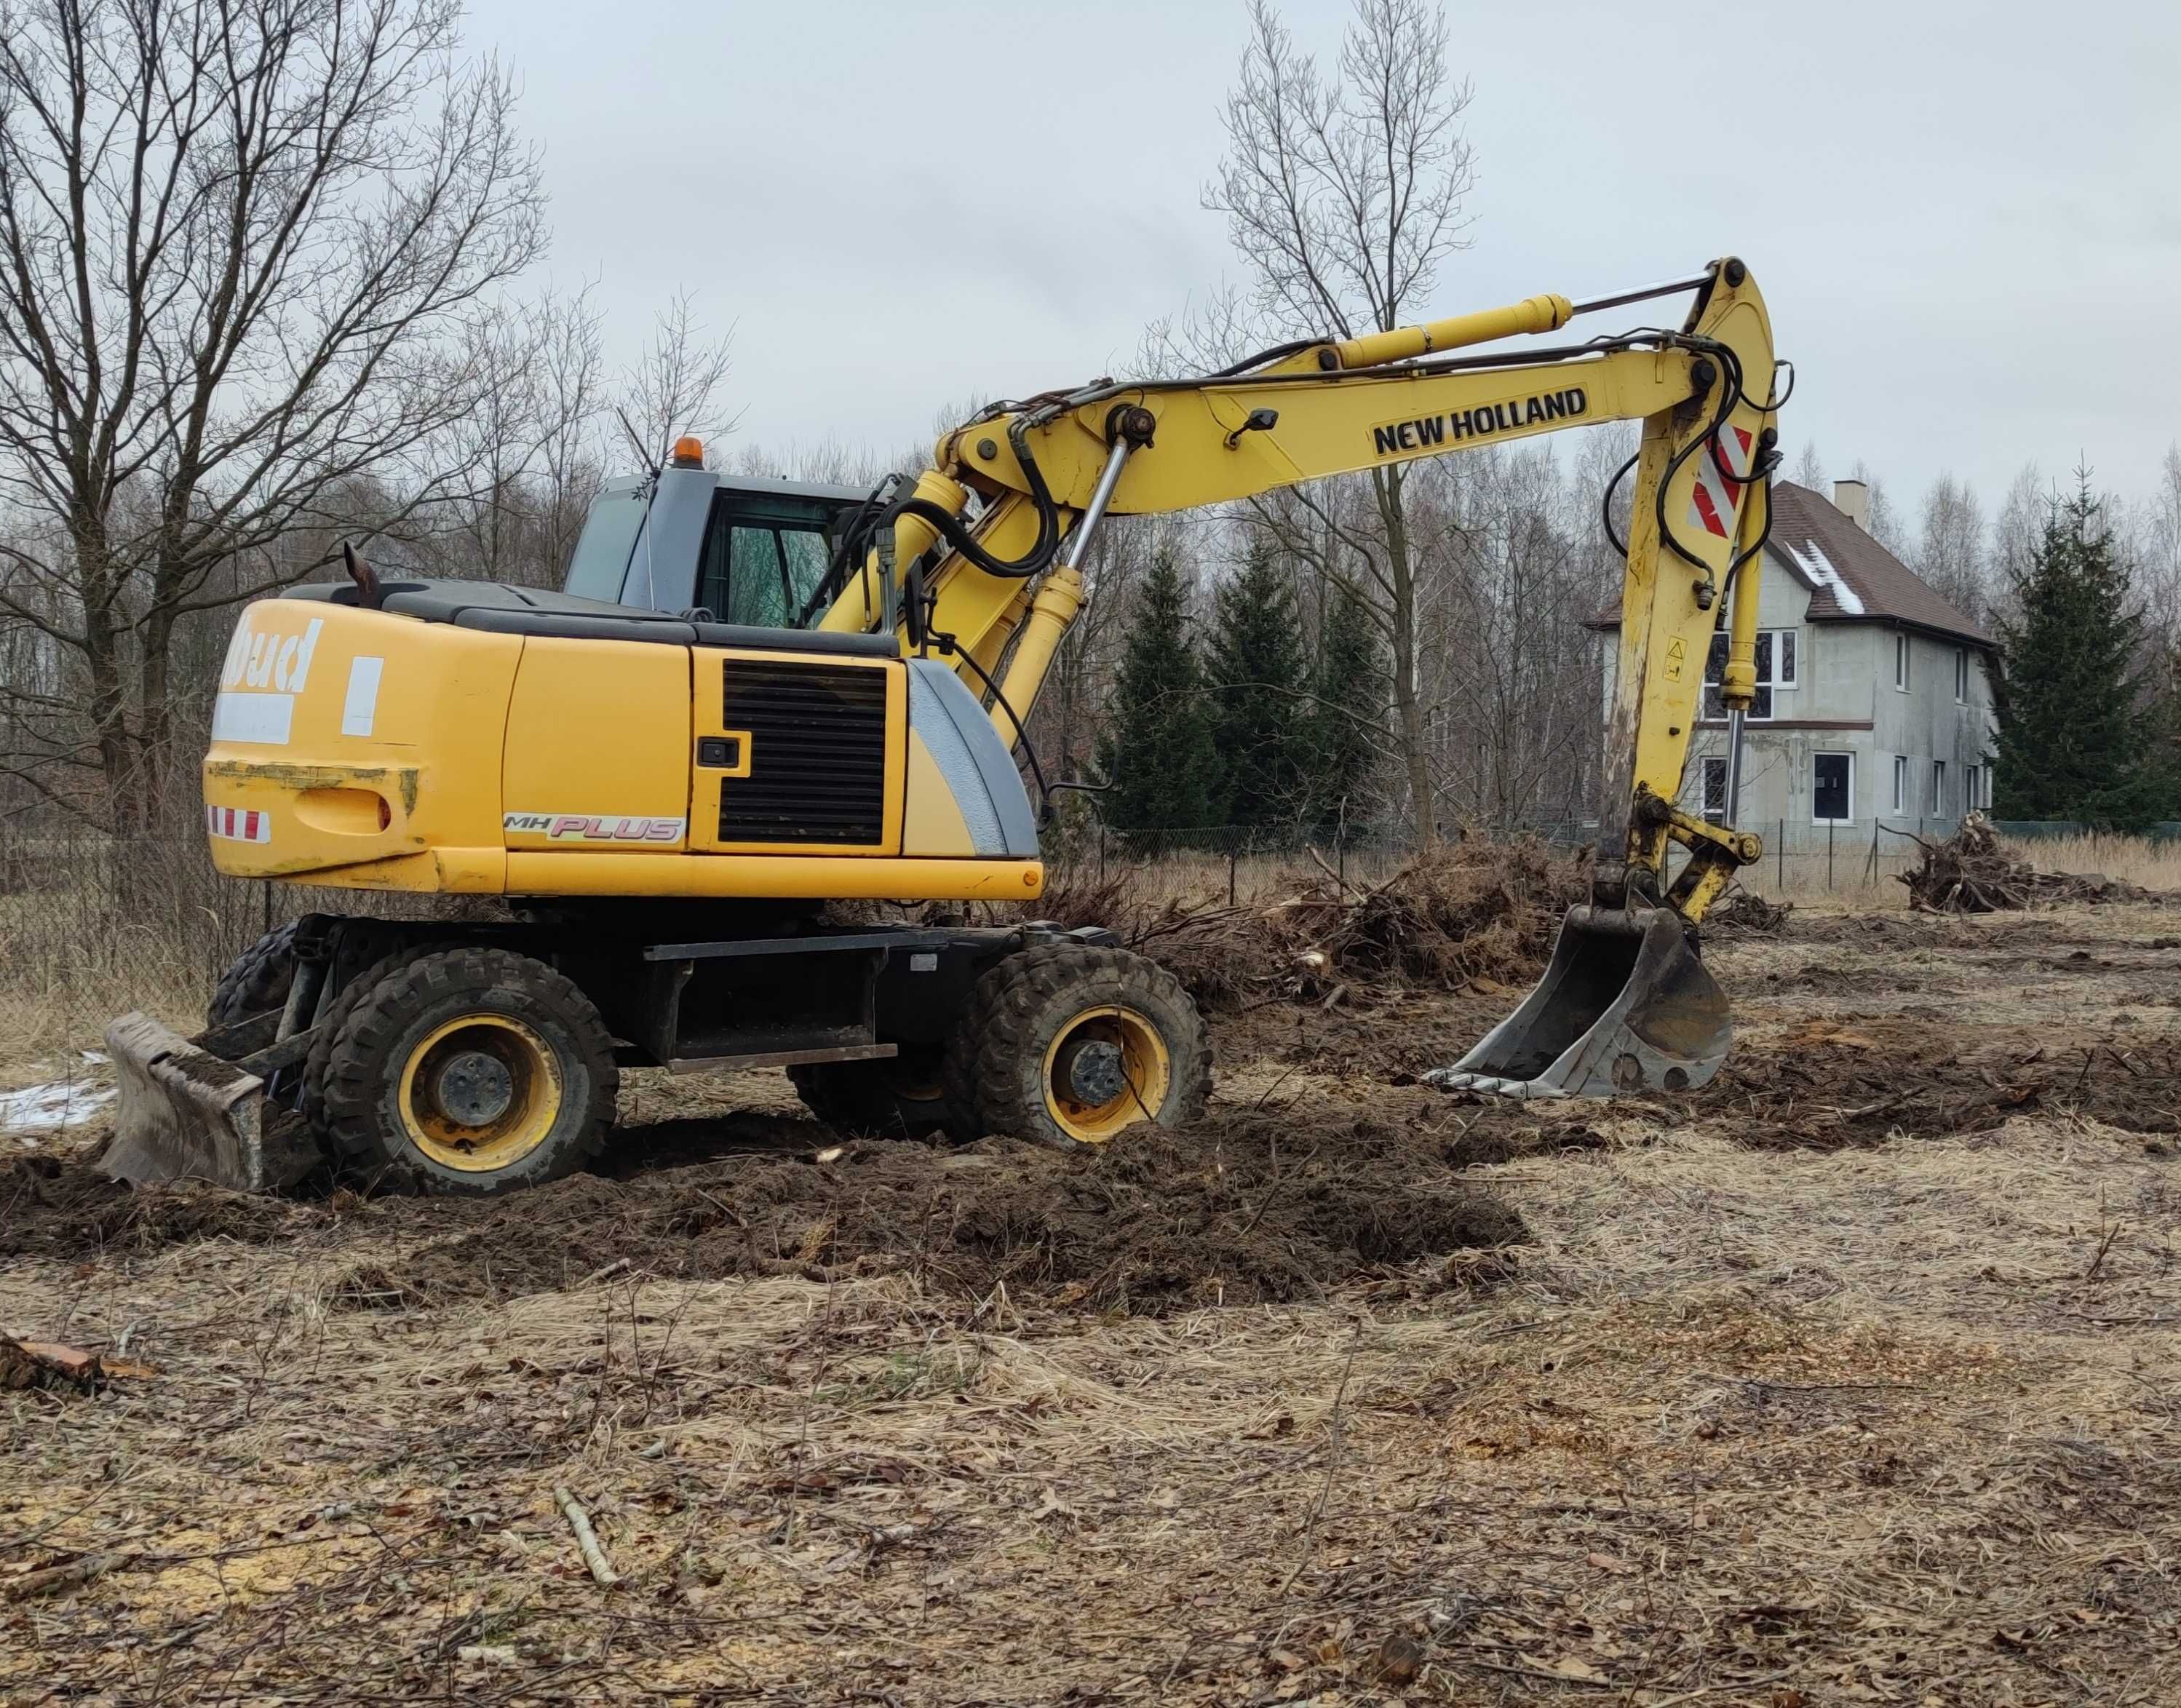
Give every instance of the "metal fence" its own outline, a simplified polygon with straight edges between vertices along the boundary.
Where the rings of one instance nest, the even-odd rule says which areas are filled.
[[[376,914],[433,912],[478,902],[226,880],[214,871],[202,834],[115,838],[76,829],[35,832],[0,826],[0,1008],[43,1007],[76,1022],[123,1006],[183,1008],[199,1002],[223,969],[264,930],[312,909]],[[1309,831],[1263,826],[1112,828],[1088,815],[1052,829],[1045,846],[1053,883],[1124,878],[1183,897],[1240,900],[1323,873],[1345,883],[1368,885],[1384,880],[1415,854],[1414,835],[1400,822],[1349,823]],[[1959,828],[1956,819],[1929,817],[1821,826],[1781,820],[1745,825],[1765,841],[1764,859],[1742,876],[1743,886],[1769,896],[1887,899],[1901,893],[1891,880],[1919,856],[1916,840],[1940,841]],[[1497,839],[1530,835],[1558,851],[1570,851],[1595,841],[1596,826],[1567,821],[1465,827],[1445,834]],[[1997,832],[2028,842],[2090,835],[2088,826],[2066,822],[1997,822]],[[2181,822],[2153,826],[2147,837],[2154,844],[2181,843]]]
[[[1271,826],[1116,828],[1096,824],[1081,827],[1046,851],[1049,865],[1104,880],[1122,865],[1195,875],[1199,887],[1225,887],[1231,898],[1250,893],[1253,879],[1319,864],[1344,881],[1374,882],[1388,876],[1416,852],[1411,829],[1400,823],[1375,823],[1307,832]],[[1782,818],[1742,825],[1764,842],[1764,859],[1741,876],[1743,886],[1774,897],[1863,892],[1884,882],[1917,862],[1921,843],[1944,840],[1959,829],[1958,818],[1924,817],[1819,824]],[[1570,853],[1595,843],[1597,823],[1564,820],[1450,827],[1441,833],[1444,840],[1535,838],[1557,852]],[[1999,826],[2002,833],[2054,837],[2081,832],[2079,826]]]

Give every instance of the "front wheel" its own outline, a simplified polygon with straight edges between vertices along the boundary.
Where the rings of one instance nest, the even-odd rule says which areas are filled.
[[[975,1047],[957,1053],[965,1061],[974,1057],[974,1089],[981,1130],[1064,1147],[1105,1143],[1140,1120],[1172,1127],[1197,1119],[1205,1112],[1212,1086],[1211,1050],[1201,1017],[1179,980],[1157,963],[1124,950],[1064,943],[1032,949],[1004,959],[981,977],[964,1025]]]
[[[599,1152],[613,1121],[618,1081],[610,1036],[594,1005],[572,982],[544,963],[502,949],[468,947],[423,954],[386,970],[354,1003],[331,1040],[317,1089],[324,1135],[348,1161],[431,1193],[490,1196],[568,1175]]]

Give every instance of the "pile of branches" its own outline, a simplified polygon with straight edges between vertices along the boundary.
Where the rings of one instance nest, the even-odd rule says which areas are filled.
[[[2153,901],[2162,898],[2138,886],[2103,876],[2041,871],[2006,854],[1985,815],[1972,811],[1952,838],[1935,843],[1914,837],[1923,851],[1918,867],[1897,876],[1908,889],[1911,909],[1925,911],[1964,914],[2024,909],[2034,904],[2067,902],[2108,903]]]
[[[1783,932],[1794,906],[1791,902],[1774,902],[1753,892],[1737,887],[1705,913],[1703,923],[1707,932],[1716,931],[1727,933],[1775,936]]]
[[[1332,1003],[1360,988],[1374,987],[1490,987],[1527,981],[1542,972],[1561,913],[1587,895],[1588,880],[1581,860],[1555,855],[1541,840],[1525,838],[1510,842],[1461,841],[1417,856],[1380,883],[1363,884],[1344,879],[1313,853],[1314,871],[1289,893],[1234,904],[1179,897],[1133,908],[1127,887],[1112,882],[1079,898],[1134,948],[1168,965],[1201,1004],[1216,1009],[1280,997]],[[1075,907],[1054,909],[1072,923]]]

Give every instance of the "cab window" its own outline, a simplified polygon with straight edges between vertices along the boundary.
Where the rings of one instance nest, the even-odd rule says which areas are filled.
[[[809,598],[821,581],[831,552],[825,526],[839,507],[822,501],[723,492],[714,504],[701,558],[697,602],[730,624],[775,627],[796,627]]]

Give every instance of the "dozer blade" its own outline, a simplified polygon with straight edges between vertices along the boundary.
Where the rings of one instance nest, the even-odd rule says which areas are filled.
[[[1701,1086],[1712,1077],[1731,1047],[1731,1022],[1725,995],[1697,958],[1681,917],[1666,908],[1617,909],[1584,905],[1571,908],[1561,926],[1545,976],[1516,1010],[1460,1062],[1425,1075],[1427,1082],[1445,1088],[1524,1097],[1606,1097],[1650,1088],[1676,1090]]]
[[[251,1191],[284,1183],[267,1166],[263,1080],[210,1053],[139,1012],[111,1021],[104,1032],[119,1089],[114,1135],[97,1165],[109,1177],[141,1185],[195,1178]]]

